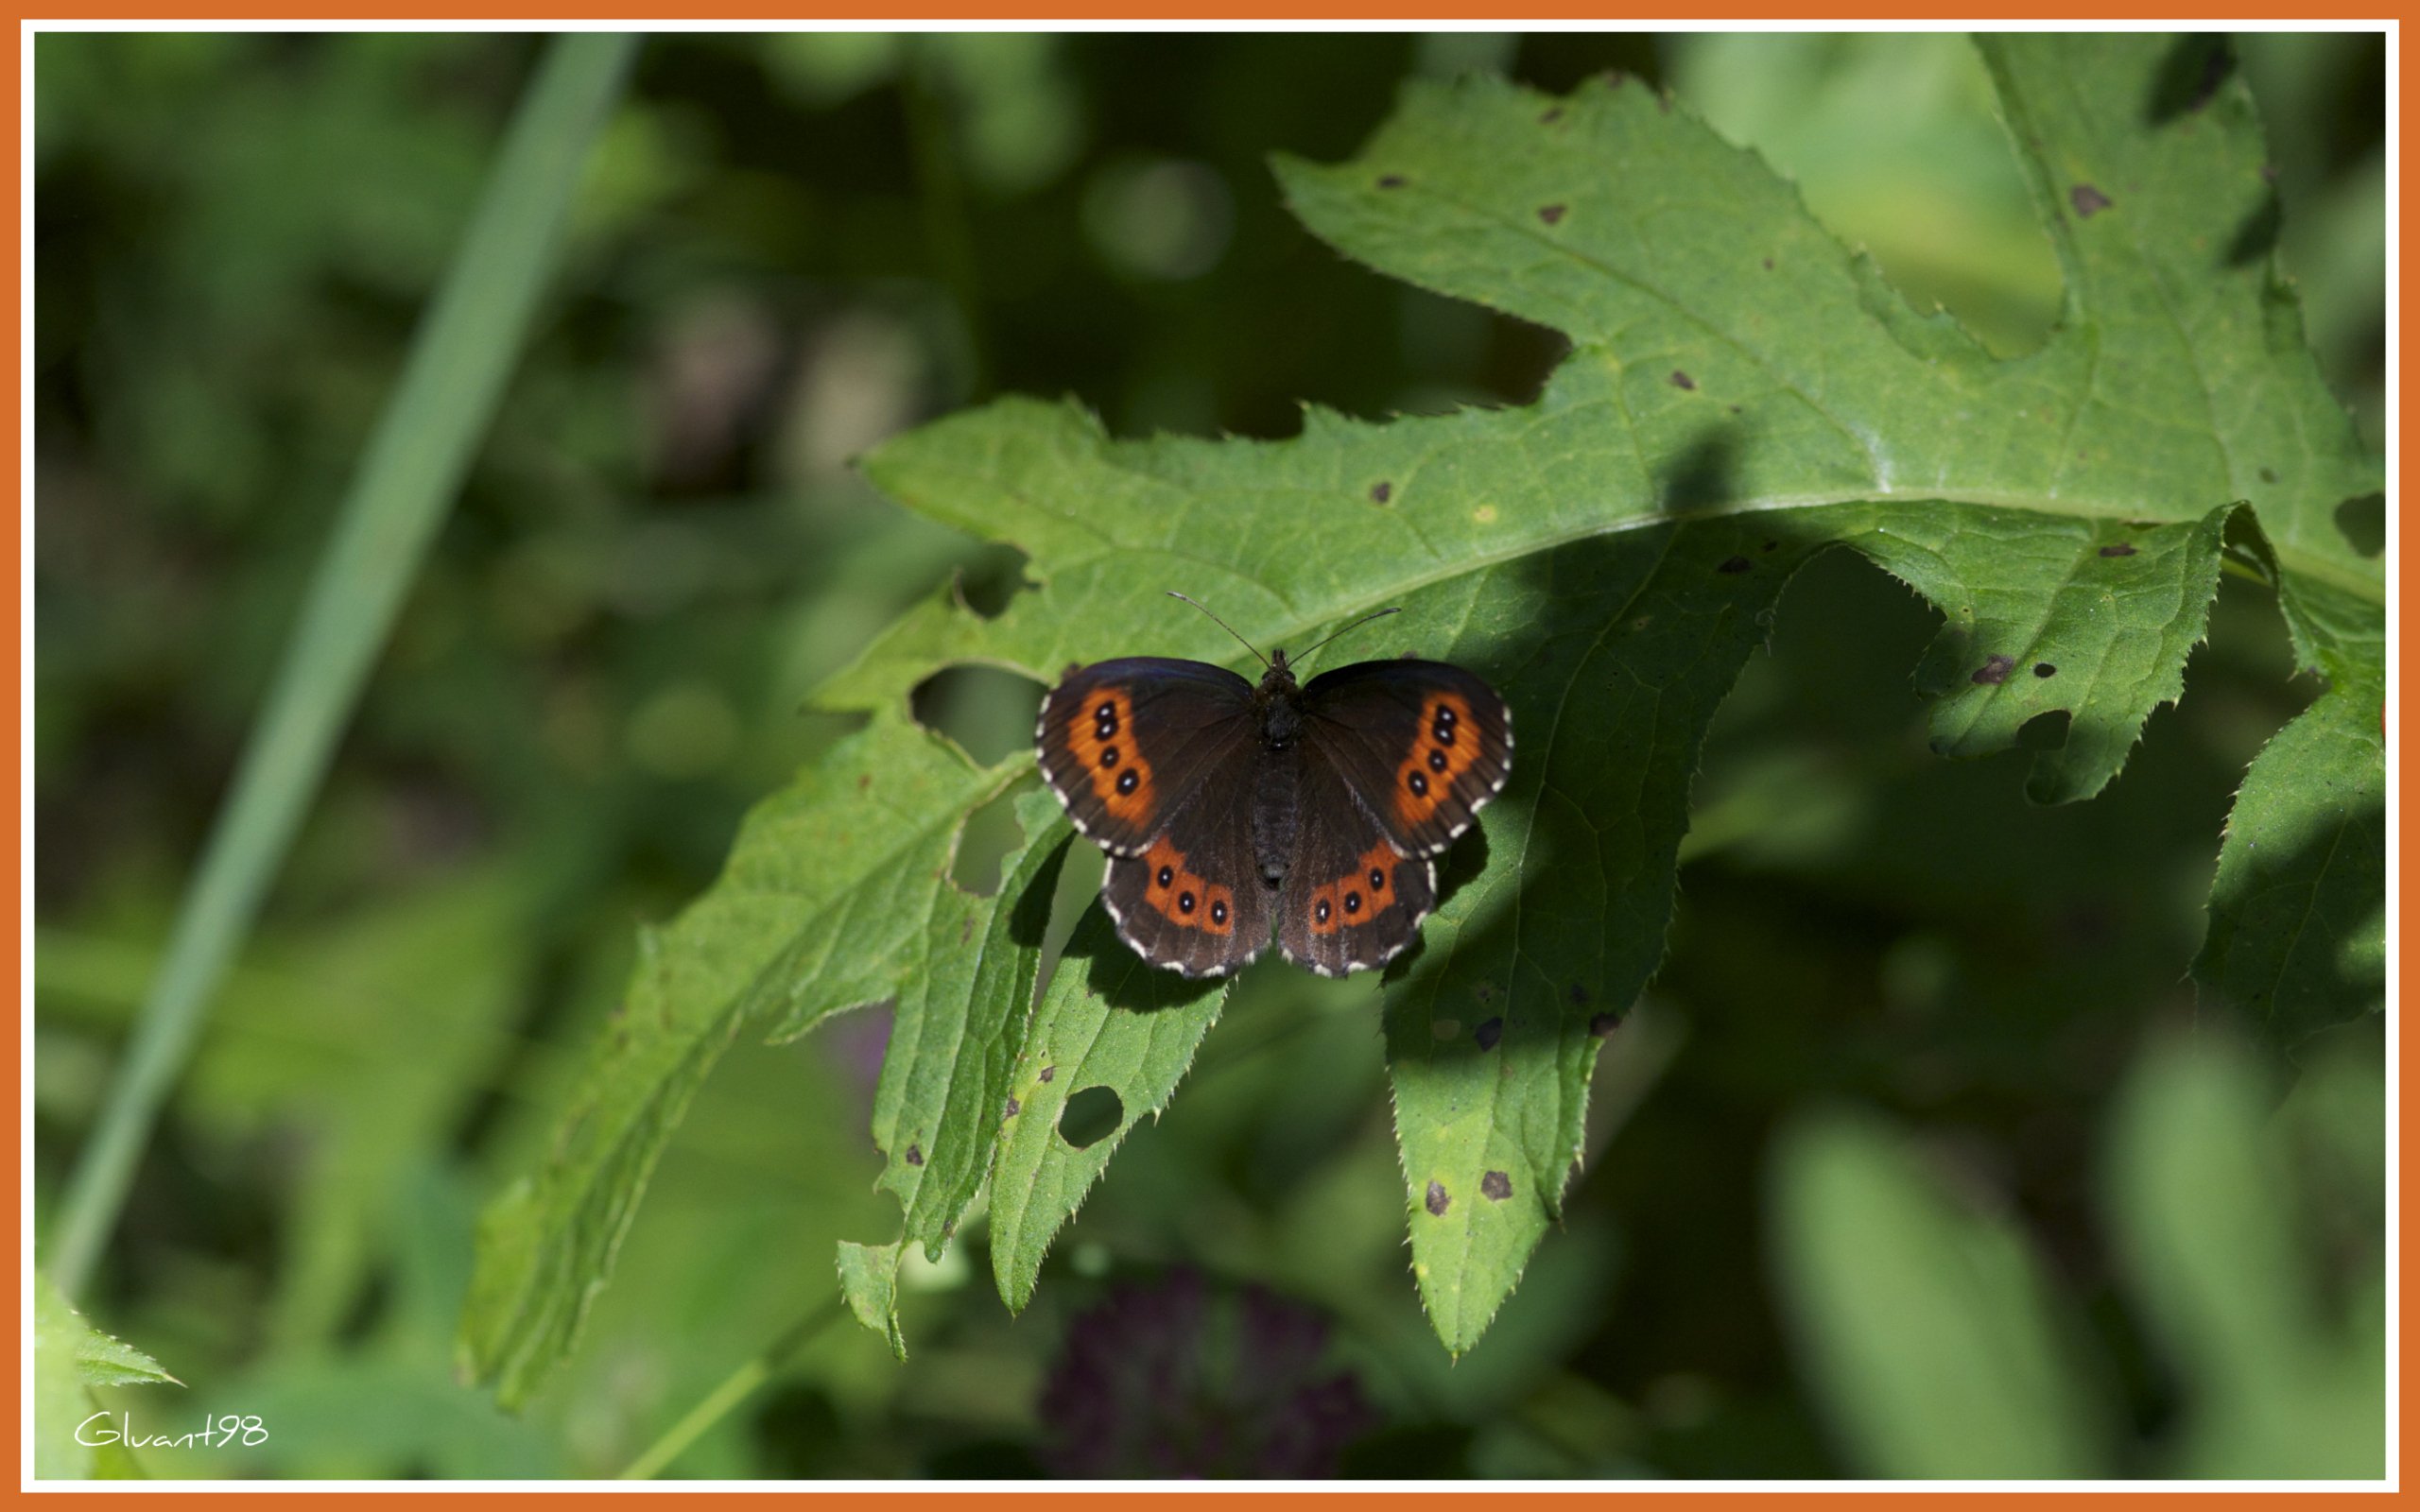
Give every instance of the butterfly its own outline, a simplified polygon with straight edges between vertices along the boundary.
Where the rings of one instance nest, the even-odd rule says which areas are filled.
[[[1328,976],[1382,966],[1409,946],[1437,900],[1433,859],[1461,834],[1508,779],[1512,745],[1510,709],[1486,680],[1452,663],[1414,659],[1356,662],[1300,682],[1281,648],[1257,684],[1213,663],[1136,656],[1071,668],[1044,700],[1035,734],[1039,765],[1077,828],[1111,856],[1101,896],[1121,937],[1149,962],[1193,977],[1229,974],[1256,958],[1274,936],[1288,959]]]

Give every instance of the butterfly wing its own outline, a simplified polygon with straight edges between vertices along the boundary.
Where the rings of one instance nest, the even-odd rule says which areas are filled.
[[[1416,937],[1419,923],[1435,906],[1434,865],[1424,856],[1403,855],[1325,752],[1306,744],[1303,755],[1298,830],[1293,858],[1276,902],[1279,944],[1288,959],[1327,976],[1383,966]]]
[[[1434,856],[1470,827],[1479,810],[1502,788],[1509,774],[1512,745],[1510,710],[1485,679],[1451,663],[1408,659],[1357,663],[1318,675],[1304,689],[1305,748],[1332,766],[1398,850],[1412,856]]]
[[[1137,856],[1112,855],[1101,896],[1123,939],[1148,961],[1193,976],[1219,976],[1239,970],[1268,946],[1272,895],[1258,874],[1252,832],[1252,793],[1261,752],[1256,739],[1228,745],[1219,762],[1201,773],[1166,825]]]
[[[1035,736],[1041,769],[1079,830],[1111,853],[1102,897],[1122,938],[1148,961],[1192,976],[1227,974],[1253,959],[1269,942],[1270,897],[1258,877],[1250,819],[1261,751],[1251,706],[1252,685],[1232,672],[1206,663],[1173,659],[1129,658],[1073,670],[1045,700]]]
[[[1252,685],[1231,671],[1202,662],[1175,659],[1128,657],[1072,670],[1044,700],[1035,735],[1040,768],[1080,832],[1117,857],[1139,856],[1147,850],[1208,773],[1231,759],[1236,747],[1256,748],[1251,712]]]

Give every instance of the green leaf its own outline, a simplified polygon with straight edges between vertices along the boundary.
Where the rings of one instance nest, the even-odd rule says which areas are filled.
[[[875,1246],[843,1240],[838,1246],[837,1266],[844,1298],[857,1322],[884,1337],[897,1359],[905,1361],[908,1352],[898,1318],[896,1298],[898,1272],[907,1244],[904,1240]]]
[[[160,1383],[182,1384],[146,1352],[91,1327],[46,1278],[37,1279],[37,1346],[63,1349],[82,1384],[112,1386]]]
[[[666,931],[646,933],[631,989],[583,1076],[544,1166],[498,1197],[480,1222],[479,1259],[464,1316],[462,1349],[468,1374],[496,1383],[508,1406],[525,1400],[550,1366],[570,1348],[586,1309],[606,1279],[655,1161],[698,1088],[743,1026],[759,1026],[777,1038],[802,1033],[826,1016],[906,990],[925,961],[925,934],[964,815],[1015,780],[1022,764],[986,771],[908,720],[903,710],[886,711],[748,816],[719,882]]]
[[[1074,833],[1050,793],[1036,790],[1020,797],[1016,808],[1029,843],[1008,863],[999,907],[951,885],[937,891],[928,929],[926,959],[900,997],[875,1099],[873,1134],[890,1160],[877,1185],[900,1197],[906,1211],[905,1234],[935,1260],[990,1173],[995,1136],[1005,1119],[1014,1116],[1010,1091],[1011,1069],[1025,1042],[1053,892]]]
[[[1775,1156],[1773,1194],[1778,1284],[1813,1383],[1858,1470],[1876,1476],[1959,1479],[2048,1478],[2105,1473],[2109,1453],[2091,1426],[2098,1417],[2066,1350],[2050,1291],[2022,1234],[2011,1222],[1958,1203],[1897,1138],[1859,1118],[1834,1115],[1803,1121],[1784,1133]]]
[[[2332,686],[2267,744],[2254,762],[2230,815],[2211,893],[2208,927],[2193,973],[2203,1002],[2229,1014],[2273,1052],[2289,1053],[2310,1035],[2359,1014],[2383,1012],[2385,979],[2385,704],[2383,621],[2355,595],[2322,590],[2289,604],[2289,626],[2305,664],[2325,667]]]
[[[2124,1279],[2185,1398],[2171,1445],[2175,1473],[2237,1479],[2379,1478],[2386,1469],[2385,1278],[2382,1264],[2357,1279],[2340,1318],[2325,1303],[2305,1242],[2309,1233],[2267,1116],[2272,1095],[2255,1068],[2216,1036],[2160,1046],[2134,1077],[2121,1107],[2106,1182],[2106,1218],[2117,1239]],[[2383,1121],[2369,1125],[2373,1148],[2384,1140]]]
[[[1003,1299],[1014,1312],[1029,1300],[1042,1262],[1053,1238],[1143,1115],[1161,1113],[1224,1002],[1228,982],[1190,979],[1149,967],[1116,937],[1104,910],[1095,902],[1079,920],[1036,1012],[1011,1087],[1021,1110],[1001,1126],[990,1216],[994,1273]],[[1061,1125],[1069,1102],[1082,1096],[1107,1113],[1098,1088],[1115,1097],[1115,1126],[1078,1147]]]
[[[842,1243],[838,1266],[850,1305],[860,1321],[884,1332],[902,1358],[906,1352],[895,1312],[896,1270],[906,1245],[914,1243],[936,1261],[989,1176],[1001,1128],[1018,1118],[1021,1106],[1011,1091],[1012,1069],[1026,1041],[1052,899],[1074,833],[1049,792],[1023,794],[1015,805],[1028,843],[1007,862],[998,907],[946,882],[932,893],[923,970],[913,974],[900,994],[875,1099],[873,1135],[889,1159],[876,1186],[900,1197],[905,1211],[902,1240],[880,1247]]]
[[[2235,1012],[2273,1049],[2283,1052],[2357,1011],[2385,1010],[2384,878],[2386,856],[2383,689],[2365,680],[2334,688],[2280,731],[2256,757],[2231,813],[2212,889],[2208,931],[2193,972],[2204,1000]]]
[[[1945,754],[2031,749],[2035,798],[2085,799],[2114,778],[2154,706],[2176,697],[2224,553],[2269,570],[2305,661],[2340,681],[2375,663],[2383,576],[2336,523],[2342,501],[2377,491],[2381,471],[2316,374],[2293,300],[2258,241],[2270,192],[2249,94],[2231,79],[2192,111],[2158,113],[2168,46],[2158,38],[1995,40],[1985,54],[2067,290],[2062,325],[2032,353],[1997,361],[1945,317],[1920,315],[1807,215],[1788,183],[1639,85],[1597,81],[1558,101],[1490,78],[1416,85],[1359,158],[1334,167],[1278,162],[1287,199],[1317,234],[1384,272],[1559,328],[1573,350],[1531,405],[1366,423],[1313,409],[1288,441],[1113,440],[1080,410],[1008,399],[886,443],[866,465],[885,491],[932,520],[1023,549],[1032,587],[989,619],[941,594],[911,611],[821,695],[830,707],[876,710],[864,773],[913,745],[897,713],[915,684],[948,663],[982,663],[1053,681],[1066,664],[1145,651],[1233,662],[1224,632],[1157,597],[1167,587],[1203,598],[1259,645],[1297,645],[1374,607],[1401,606],[1360,654],[1412,650],[1467,664],[1507,693],[1520,742],[1510,786],[1442,865],[1444,898],[1421,948],[1392,970],[1386,1025],[1418,1285],[1442,1340],[1460,1352],[1480,1336],[1553,1215],[1577,1152],[1594,1050],[1659,961],[1703,731],[1799,563],[1834,545],[1862,551],[1927,596],[1945,620],[1917,676]],[[994,1179],[994,1256],[1006,1297],[1024,1300],[1049,1240],[1107,1158],[1110,1141],[1076,1152],[1047,1127],[1072,1091],[1038,1055],[1115,1052],[1120,1128],[1163,1103],[1217,1008],[1215,993],[1140,1011],[1118,996],[1171,990],[1091,919],[1038,1013]],[[731,1016],[752,966],[810,989],[801,1026],[834,1000],[923,991],[909,935],[933,916],[928,879],[960,816],[1006,783],[1014,763],[898,796],[890,818],[925,845],[875,918],[851,919],[852,964],[790,899],[749,920],[728,880],[694,914],[729,921],[661,953],[697,976],[658,994],[690,1046]],[[545,1204],[549,1232],[605,1233],[571,1193],[633,1197],[645,1162],[591,1160]],[[614,1118],[687,1064],[668,1049],[596,1101]],[[594,1284],[611,1250],[563,1244],[542,1297]],[[861,887],[864,846],[801,860],[803,845],[779,862]],[[814,774],[770,806],[826,802],[850,775]],[[2359,1008],[2314,996],[2311,1022]],[[768,864],[746,837],[733,866]]]
[[[33,1474],[39,1479],[84,1479],[95,1474],[96,1455],[78,1440],[77,1427],[97,1410],[88,1388],[160,1383],[182,1384],[142,1350],[95,1330],[79,1314],[44,1273],[34,1276],[33,1397],[34,1402]]]

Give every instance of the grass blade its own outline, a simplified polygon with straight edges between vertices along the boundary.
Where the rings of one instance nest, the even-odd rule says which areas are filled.
[[[397,388],[371,440],[312,581],[306,602],[177,918],[166,957],[142,1008],[128,1053],[66,1189],[51,1258],[52,1277],[70,1297],[80,1291],[114,1222],[159,1108],[186,1060],[223,971],[247,932],[313,798],[424,553],[458,488],[524,342],[593,138],[617,94],[637,42],[630,37],[586,33],[552,42],[517,112],[464,240],[415,337]]]

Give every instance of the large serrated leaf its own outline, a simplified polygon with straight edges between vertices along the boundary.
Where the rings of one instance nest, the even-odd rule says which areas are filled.
[[[1313,410],[1290,441],[1115,440],[1077,409],[1010,399],[886,443],[867,463],[882,489],[925,516],[1023,548],[1035,587],[988,620],[943,597],[912,610],[822,696],[893,720],[908,690],[943,664],[979,662],[1052,681],[1066,663],[1137,652],[1231,660],[1222,632],[1156,596],[1183,588],[1261,645],[1296,644],[1374,607],[1402,605],[1359,655],[1413,650],[1463,662],[1507,691],[1520,740],[1511,785],[1443,865],[1446,893],[1421,949],[1391,972],[1388,1035],[1418,1282],[1443,1341],[1459,1352],[1479,1337],[1554,1212],[1576,1153],[1594,1048],[1660,958],[1699,742],[1792,569],[1827,546],[1857,548],[1927,595],[1945,623],[1918,675],[1946,754],[2032,748],[2037,799],[2084,799],[2110,782],[2202,634],[2222,552],[2249,553],[2276,581],[2300,658],[2340,683],[2381,680],[2382,574],[2336,523],[2342,501],[2376,492],[2381,473],[2303,350],[2298,309],[2256,235],[2270,205],[2257,125],[2239,81],[2163,115],[2161,39],[2034,37],[1990,42],[1986,59],[2067,284],[2065,318],[2038,351],[1996,361],[1944,317],[1920,315],[1807,215],[1788,184],[1639,85],[1596,82],[1559,101],[1487,78],[1416,87],[1359,158],[1334,167],[1280,160],[1286,197],[1315,232],[1380,271],[1557,327],[1574,345],[1534,404],[1369,424]],[[1116,994],[1157,983],[1093,918],[1038,1014],[994,1175],[994,1236],[1004,1292],[1016,1303],[1114,1141],[1074,1152],[1052,1130],[1064,1088],[1031,1059],[1063,1022],[1080,1047],[1117,1026],[1125,1117],[1162,1105],[1216,1008],[1215,995],[1118,1021]],[[751,957],[735,933],[700,936],[735,975],[703,978],[726,1005],[754,960],[814,1016],[837,991],[916,991],[912,939],[932,902],[902,863],[881,923],[836,936],[774,907]],[[962,769],[890,820],[942,851],[959,816],[1007,778]],[[611,1244],[561,1245],[544,1293],[595,1284]],[[596,1199],[636,1193],[629,1168],[581,1178]],[[2279,811],[2309,802],[2291,762],[2275,774]],[[2325,989],[2302,1011],[2314,1023],[2360,1010]],[[2339,878],[2355,906],[2383,885],[2354,866]],[[687,1024],[721,1022],[685,990],[671,995]],[[565,1230],[604,1233],[588,1208]]]

